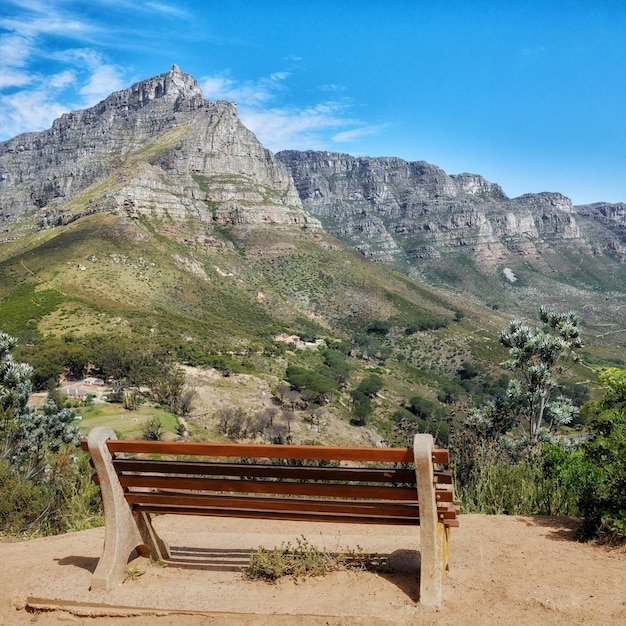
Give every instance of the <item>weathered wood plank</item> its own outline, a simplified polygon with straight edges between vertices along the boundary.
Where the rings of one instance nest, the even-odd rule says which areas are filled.
[[[118,477],[123,488],[175,489],[182,490],[224,492],[293,495],[348,498],[401,500],[417,500],[417,492],[414,488],[367,485],[311,483],[280,481],[234,480],[210,478],[192,477],[187,478],[151,475],[123,474]]]
[[[412,469],[384,468],[326,467],[280,465],[248,463],[229,463],[135,459],[114,459],[113,464],[118,472],[156,473],[162,474],[245,477],[269,478],[312,481],[322,480],[347,482],[352,481],[363,482],[415,484],[415,474]]]
[[[305,446],[293,445],[212,443],[147,441],[139,440],[110,440],[107,445],[112,453],[140,453],[152,455],[185,455],[205,457],[249,458],[287,458],[305,460],[346,460],[366,462],[379,462],[413,463],[413,451],[409,448],[360,448],[329,446]],[[433,461],[438,464],[448,464],[449,460],[448,450],[443,449],[433,449]]]

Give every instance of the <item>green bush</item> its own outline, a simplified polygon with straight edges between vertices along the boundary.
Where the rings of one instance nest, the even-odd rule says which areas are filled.
[[[142,432],[142,439],[150,441],[159,441],[162,439],[164,431],[163,424],[160,417],[156,416],[148,420],[144,425]]]
[[[103,525],[103,520],[99,490],[93,480],[88,455],[75,453],[70,448],[56,455],[52,461],[48,478],[36,481],[30,480],[14,470],[5,461],[0,461],[0,535],[49,535],[85,529]]]
[[[600,376],[599,382],[607,388],[605,396],[602,400],[588,403],[584,406],[582,412],[587,419],[587,426],[591,436],[584,448],[585,456],[592,467],[588,484],[581,501],[581,511],[584,518],[580,533],[582,538],[595,538],[608,543],[622,543],[626,541],[626,369],[610,368]]]
[[[491,514],[532,515],[578,515],[580,498],[588,482],[589,469],[581,450],[570,452],[548,443],[542,453],[512,462],[495,441],[479,449],[472,463],[464,465],[455,463],[454,468],[458,496],[462,502],[464,511]]]
[[[379,568],[384,565],[376,555],[364,553],[359,549],[355,550],[349,550],[339,553],[331,553],[311,545],[304,536],[296,540],[295,546],[289,542],[271,550],[261,547],[252,552],[246,574],[248,578],[264,580],[273,583],[281,577],[290,576],[296,579],[312,576],[322,576],[332,571],[343,569],[372,569]]]

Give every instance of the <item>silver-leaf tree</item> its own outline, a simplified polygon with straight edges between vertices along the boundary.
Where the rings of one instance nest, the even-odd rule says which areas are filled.
[[[468,415],[469,421],[485,432],[494,435],[501,435],[518,426],[529,445],[535,445],[563,425],[571,422],[578,410],[567,398],[559,394],[559,378],[570,365],[578,359],[577,350],[583,346],[580,336],[579,318],[574,312],[554,313],[542,307],[538,313],[542,326],[533,328],[519,320],[511,321],[508,329],[501,333],[500,342],[509,349],[509,359],[505,365],[517,375],[510,380],[505,398],[495,400],[482,407],[471,410]]]
[[[73,410],[59,408],[50,398],[38,409],[28,403],[32,388],[31,380],[33,369],[29,364],[15,362],[12,353],[17,344],[17,339],[4,332],[0,332],[0,457],[27,478],[34,478],[45,472],[47,455],[58,451],[63,444],[76,444],[79,439],[79,429],[72,423],[77,415]]]

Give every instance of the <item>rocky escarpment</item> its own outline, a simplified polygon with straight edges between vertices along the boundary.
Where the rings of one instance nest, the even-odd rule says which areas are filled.
[[[0,225],[6,232],[12,224],[23,222],[51,225],[68,221],[86,213],[105,210],[119,210],[181,220],[192,214],[207,223],[242,223],[319,224],[304,212],[289,173],[240,121],[235,103],[206,101],[194,78],[182,72],[174,65],[169,72],[140,82],[127,89],[114,93],[92,108],[65,114],[55,121],[49,130],[21,135],[0,144]]]
[[[588,205],[581,205],[576,207],[577,213],[587,219],[587,223],[593,228],[593,235],[602,245],[608,249],[623,255],[626,245],[626,204],[622,203],[595,203]],[[588,236],[593,236],[590,232]],[[607,237],[607,230],[609,234]]]
[[[558,193],[528,194],[511,200],[499,186],[473,174],[449,175],[436,166],[423,162],[408,162],[395,158],[358,158],[343,153],[284,151],[276,155],[290,170],[305,208],[320,219],[326,228],[368,256],[405,270],[423,266],[455,250],[464,249],[481,263],[502,263],[510,255],[527,255],[539,257],[545,249],[555,250],[560,247],[593,252],[611,250],[626,254],[626,248],[618,233],[624,210],[597,207],[584,211],[577,210],[568,198]],[[585,227],[590,220],[594,223],[594,237],[589,237]]]

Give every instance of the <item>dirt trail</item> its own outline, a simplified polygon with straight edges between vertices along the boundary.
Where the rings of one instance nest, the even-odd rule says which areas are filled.
[[[378,527],[162,516],[156,524],[173,549],[173,560],[166,568],[138,559],[134,564],[143,574],[110,592],[88,592],[89,581],[102,547],[103,529],[16,543],[0,543],[0,626],[83,624],[91,626],[136,626],[140,624],[188,626],[211,625],[276,626],[296,623],[306,626],[367,626],[399,624],[494,625],[580,624],[621,625],[626,624],[626,553],[574,542],[575,521],[568,518],[463,516],[459,529],[453,529],[451,568],[446,580],[443,607],[438,611],[426,610],[416,602],[418,555],[417,533],[411,529]],[[339,571],[322,578],[280,582],[276,585],[245,580],[241,573],[250,551],[261,545],[271,548],[304,535],[309,542],[334,551],[347,546],[388,555],[398,571],[391,573]]]

